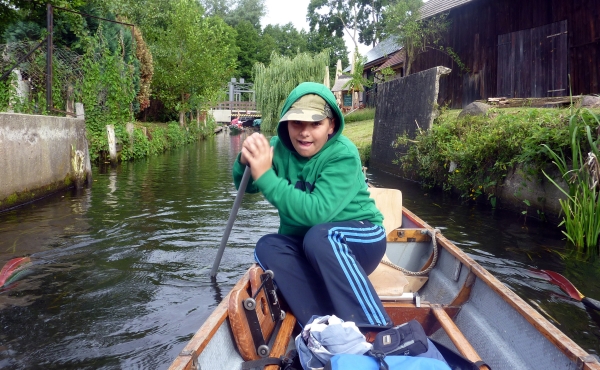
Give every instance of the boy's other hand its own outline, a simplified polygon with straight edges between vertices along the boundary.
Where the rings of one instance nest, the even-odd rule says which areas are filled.
[[[273,150],[265,136],[259,133],[254,133],[244,140],[242,147],[240,161],[242,164],[250,166],[252,176],[254,180],[256,180],[272,167]]]

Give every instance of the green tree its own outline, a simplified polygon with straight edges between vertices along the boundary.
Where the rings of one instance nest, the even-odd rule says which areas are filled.
[[[51,0],[42,2],[27,0],[2,0],[0,3],[0,34],[4,35],[4,33],[8,27],[18,21],[31,22],[35,23],[41,27],[45,28],[46,22],[46,4],[49,3],[56,6],[72,9],[77,9],[82,6],[85,2],[84,0]],[[63,14],[58,17],[69,18],[73,22],[78,16],[74,14]],[[59,26],[56,32],[61,34],[62,30]]]
[[[374,46],[385,37],[386,20],[384,16],[385,9],[397,0],[362,0],[361,2],[366,15],[360,25],[359,42],[366,44],[371,44]]]
[[[42,35],[43,29],[40,25],[32,21],[24,21],[20,20],[15,22],[8,26],[4,32],[3,36],[4,42],[9,43],[24,41],[38,41],[43,39]]]
[[[91,1],[100,2],[111,13],[120,15],[129,20],[129,21],[142,29],[146,42],[151,45],[162,36],[163,33],[171,26],[170,21],[175,3],[167,0],[93,0]]]
[[[331,78],[335,77],[337,60],[341,61],[343,66],[349,64],[347,48],[343,38],[331,37],[326,34],[315,31],[310,31],[305,35],[307,42],[307,51],[316,54],[328,49],[330,62],[329,67],[329,73]]]
[[[205,17],[201,6],[193,0],[177,0],[173,5],[173,10],[169,15],[169,21],[170,27],[162,31],[151,47],[155,65],[153,85],[153,89],[166,106],[179,112],[180,126],[185,124],[185,114],[190,108],[190,99],[194,94],[206,102],[215,98],[221,88],[232,74],[235,68],[237,49],[235,45],[235,32],[218,17]]]
[[[200,0],[200,2],[203,6],[205,10],[207,15],[214,16],[218,16],[225,20],[225,18],[233,6],[234,0]]]
[[[235,28],[241,21],[248,21],[258,30],[260,30],[260,20],[266,13],[265,0],[200,0],[205,9],[207,14],[213,16],[217,16],[223,19],[226,23]]]
[[[389,0],[311,0],[307,10],[307,18],[309,21],[311,31],[317,30],[338,37],[342,37],[345,31],[352,39],[357,49],[358,47],[358,42],[375,45],[379,40],[384,29],[383,16],[384,9],[392,2]]]
[[[388,34],[397,36],[397,40],[398,44],[402,45],[406,53],[405,66],[405,75],[409,75],[411,71],[411,67],[418,53],[427,49],[433,48],[437,48],[449,26],[446,13],[423,20],[421,19],[420,10],[423,4],[423,0],[398,0],[397,2],[386,9],[385,14],[388,23],[386,29]],[[448,54],[460,64],[461,64],[454,53],[450,49]]]
[[[269,63],[271,55],[273,51],[277,50],[277,44],[275,40],[272,35],[263,33],[260,38],[260,42],[258,50],[257,61],[266,65]]]
[[[262,116],[261,130],[267,131],[273,131],[277,124],[279,115],[286,97],[299,83],[309,81],[323,83],[325,71],[325,66],[329,65],[329,57],[328,53],[324,52],[315,55],[307,53],[301,53],[292,58],[285,56],[281,56],[274,52],[271,57],[270,64],[267,66],[261,63],[257,63],[254,68],[255,87],[257,107],[260,111]]]
[[[9,0],[0,2],[0,26],[4,42],[33,41],[40,41],[46,35],[47,19],[47,9],[46,2]],[[85,52],[98,27],[98,21],[89,22],[91,18],[84,18],[82,15],[54,8],[53,13],[54,18],[53,31],[53,42],[56,47],[65,47],[80,54]],[[67,1],[63,0],[53,0],[48,2],[54,6],[91,14],[96,16],[105,17],[103,10],[91,3],[87,3],[82,0]],[[12,9],[8,10],[3,9],[7,4]],[[7,23],[3,23],[2,19],[6,19]]]
[[[249,21],[256,29],[260,30],[260,20],[266,13],[265,0],[235,0],[235,6],[227,15],[224,19],[229,25],[233,26],[242,21]]]
[[[277,46],[275,50],[281,55],[292,57],[296,55],[300,52],[304,52],[307,50],[306,37],[302,30],[300,33],[293,25],[292,23],[288,23],[282,26],[278,25],[267,25],[263,31],[263,36],[271,36]]]
[[[364,91],[364,87],[368,87],[372,86],[372,82],[364,77],[364,64],[367,58],[360,56],[357,48],[354,53],[353,69],[351,75],[351,79],[344,84],[343,88],[348,89],[352,95],[353,99],[353,108],[358,107],[358,102],[355,98],[355,92],[360,92]]]
[[[245,20],[239,23],[238,23],[235,29],[237,33],[236,38],[236,44],[239,50],[237,57],[237,76],[242,77],[250,81],[252,80],[252,69],[254,65],[259,59],[261,48],[261,39],[259,33],[250,22]]]

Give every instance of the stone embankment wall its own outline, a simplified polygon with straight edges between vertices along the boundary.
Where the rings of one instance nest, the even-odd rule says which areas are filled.
[[[37,199],[56,191],[74,186],[81,187],[91,182],[91,166],[86,135],[85,121],[83,117],[83,108],[79,105],[77,118],[71,118],[8,113],[0,113],[0,211]]]

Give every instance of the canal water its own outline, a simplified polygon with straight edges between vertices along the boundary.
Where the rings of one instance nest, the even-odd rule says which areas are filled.
[[[245,195],[215,282],[211,282],[209,275],[236,194],[229,170],[245,136],[222,133],[203,142],[147,160],[123,164],[116,168],[94,168],[93,187],[77,192],[61,193],[0,214],[0,266],[13,257],[29,255],[34,263],[28,275],[7,289],[0,290],[0,369],[119,369],[124,368],[165,369],[252,262],[253,246],[262,234],[276,231],[278,220],[276,211],[259,195]],[[553,227],[513,213],[465,204],[442,194],[424,192],[418,185],[381,173],[369,172],[370,181],[377,186],[393,187],[403,190],[404,205],[446,236],[528,302],[588,352],[597,354],[600,350],[600,315],[571,300],[559,289],[532,273],[530,269],[551,269],[564,274],[587,296],[600,298],[600,268],[596,265],[562,259],[567,253],[562,235]]]

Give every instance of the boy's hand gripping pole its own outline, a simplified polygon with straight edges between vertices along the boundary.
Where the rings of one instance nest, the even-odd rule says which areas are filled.
[[[212,278],[216,277],[218,268],[224,252],[232,227],[236,217],[249,180],[251,174],[250,167],[246,166],[244,171],[232,209],[226,226],[224,234],[222,238],[221,243],[210,274]]]

